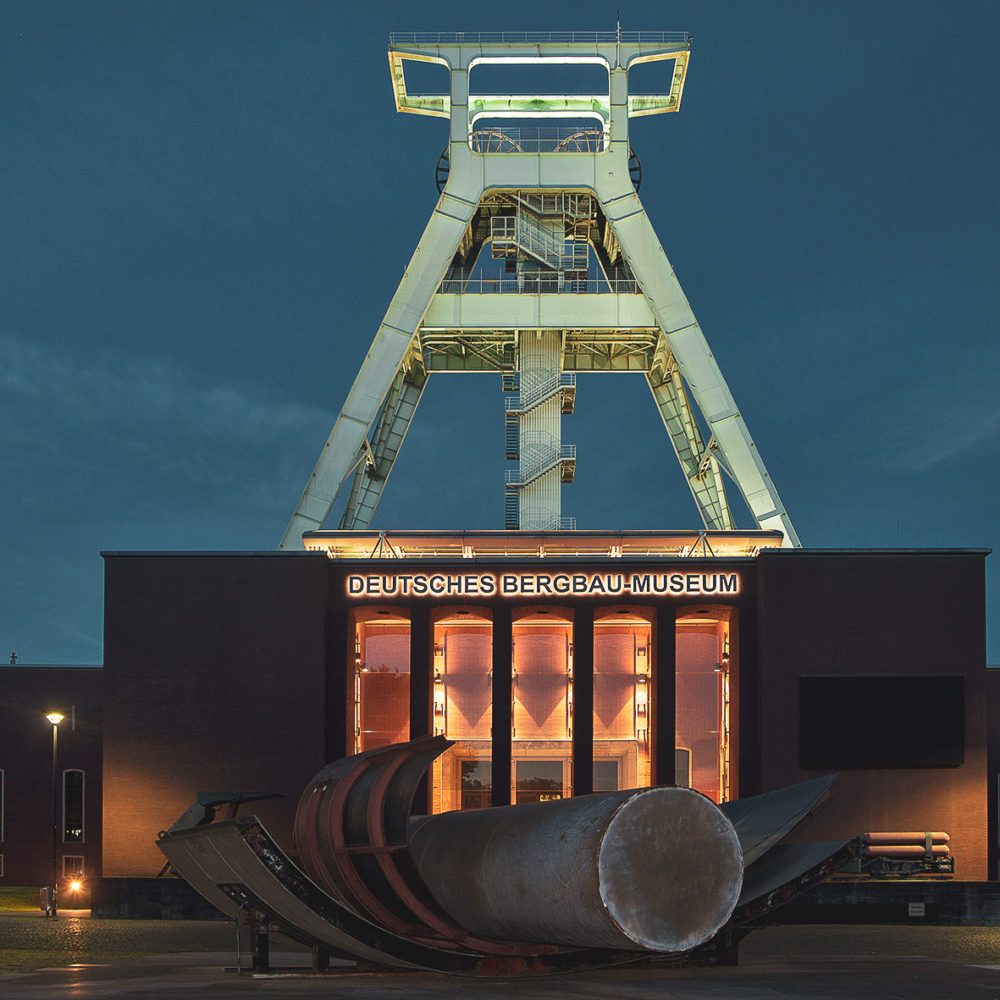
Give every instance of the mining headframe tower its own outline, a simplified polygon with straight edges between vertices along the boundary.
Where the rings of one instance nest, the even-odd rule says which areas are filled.
[[[499,372],[503,379],[506,459],[511,462],[504,485],[506,529],[556,531],[576,528],[562,512],[561,485],[573,479],[577,450],[562,441],[561,416],[573,411],[577,372],[643,372],[706,531],[735,531],[723,475],[735,483],[760,530],[780,530],[788,547],[800,545],[791,520],[638,195],[642,169],[629,143],[629,118],[679,111],[692,41],[687,33],[622,31],[611,32],[411,33],[390,35],[389,61],[397,111],[447,119],[450,137],[436,169],[440,196],[282,539],[280,548],[299,547],[304,532],[320,529],[350,481],[338,527],[346,531],[368,528],[430,376],[442,372]],[[476,66],[593,64],[607,69],[608,88],[590,96],[479,94],[469,87]],[[407,62],[445,66],[450,82],[448,94],[422,95],[409,92],[404,71]],[[663,94],[630,94],[629,74],[638,64],[665,63]],[[502,276],[485,278],[480,259],[502,261]]]

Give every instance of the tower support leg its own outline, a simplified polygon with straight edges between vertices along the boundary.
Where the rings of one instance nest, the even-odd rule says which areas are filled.
[[[799,546],[799,539],[730,390],[638,197],[632,189],[608,185],[598,192],[617,239],[651,307],[682,377],[716,441],[719,453],[761,530],[781,530],[788,546]]]
[[[352,470],[353,464],[405,358],[420,322],[474,214],[476,202],[449,195],[447,190],[441,195],[348,395],[278,548],[298,547],[303,532],[321,527],[333,504],[340,488]]]

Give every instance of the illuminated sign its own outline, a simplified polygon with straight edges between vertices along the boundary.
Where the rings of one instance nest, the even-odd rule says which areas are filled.
[[[347,595],[353,598],[389,597],[429,597],[620,596],[644,597],[655,596],[732,595],[739,593],[739,577],[737,573],[702,572],[634,573],[612,572],[593,573],[532,572],[494,574],[472,573],[403,573],[351,574],[346,579]]]

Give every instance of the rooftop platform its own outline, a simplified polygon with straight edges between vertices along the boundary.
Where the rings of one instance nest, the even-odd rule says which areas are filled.
[[[305,550],[322,552],[332,559],[380,559],[461,558],[473,560],[599,558],[641,559],[714,558],[754,558],[763,550],[781,548],[783,537],[780,531],[717,532],[713,531],[514,531],[492,530],[470,531],[352,531],[318,530],[305,533],[302,537]]]

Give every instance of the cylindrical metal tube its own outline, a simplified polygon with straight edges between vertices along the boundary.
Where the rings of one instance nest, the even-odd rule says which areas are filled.
[[[687,951],[709,939],[729,918],[739,897],[743,873],[742,850],[731,822],[708,798],[687,788],[655,788],[584,796],[551,802],[441,814],[414,825],[409,844],[420,873],[436,899],[456,922],[479,937],[511,941],[677,953]]]
[[[863,843],[872,845],[905,844],[923,845],[929,837],[932,844],[949,844],[950,836],[944,832],[921,832],[907,831],[905,832],[876,832],[864,834]]]
[[[951,853],[948,845],[940,844],[932,844],[929,853],[924,846],[896,844],[898,845],[871,845],[863,848],[863,856],[868,857],[875,857],[907,859],[927,857],[928,853],[933,857],[948,857]]]

